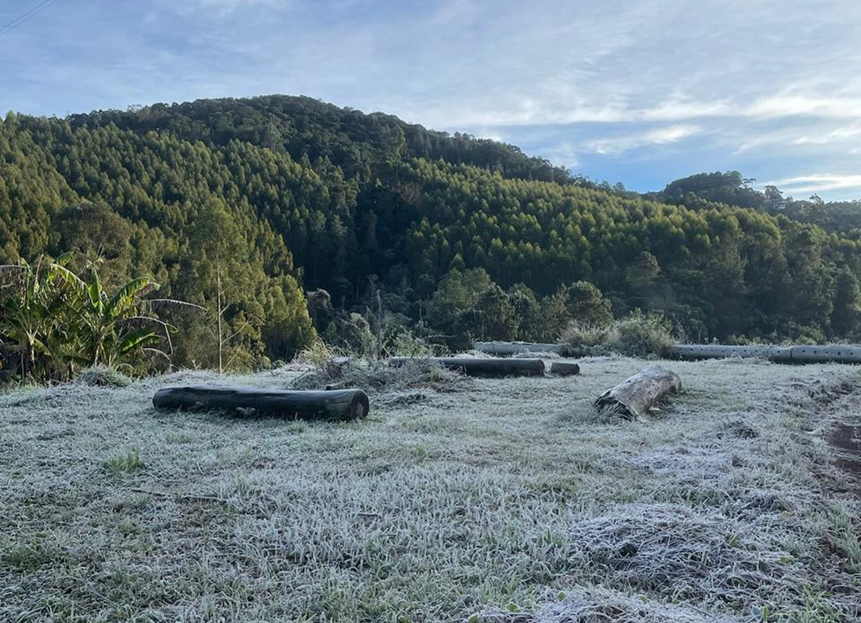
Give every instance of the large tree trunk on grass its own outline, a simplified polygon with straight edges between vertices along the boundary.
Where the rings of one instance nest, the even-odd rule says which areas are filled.
[[[595,408],[616,413],[626,418],[631,419],[642,417],[667,394],[681,391],[681,380],[678,374],[664,369],[658,366],[651,366],[604,393],[595,401]]]
[[[416,358],[396,357],[388,360],[390,365],[397,367],[402,366],[411,361],[429,361],[437,363],[448,369],[460,372],[468,376],[495,378],[517,376],[543,376],[545,372],[544,362],[540,359],[523,359],[515,358],[511,359],[444,357]]]
[[[153,398],[154,407],[162,409],[211,410],[234,411],[252,410],[257,413],[275,416],[327,420],[350,420],[364,417],[369,412],[369,399],[363,390],[349,389],[330,391],[292,391],[206,386],[190,386],[186,387],[169,387],[158,390]]]

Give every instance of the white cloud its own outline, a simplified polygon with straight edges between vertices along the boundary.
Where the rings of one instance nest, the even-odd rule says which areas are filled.
[[[771,184],[777,186],[788,193],[802,193],[849,189],[861,189],[861,174],[844,174],[824,173],[795,176],[764,183],[763,186]]]
[[[802,95],[784,95],[786,96],[767,97],[756,101],[746,109],[742,109],[743,114],[756,117],[777,118],[796,116],[811,116],[825,118],[858,118],[861,114],[861,97],[814,97]]]
[[[158,101],[277,93],[304,94],[367,111],[381,110],[433,128],[500,137],[515,143],[529,135],[525,146],[564,165],[595,162],[608,155],[608,168],[627,159],[666,154],[685,159],[685,170],[743,168],[758,177],[791,177],[811,170],[849,171],[859,169],[856,143],[861,135],[861,51],[857,44],[861,10],[858,0],[829,0],[827,10],[817,0],[623,0],[590,3],[561,0],[527,3],[510,0],[441,0],[431,3],[380,3],[369,0],[152,0],[142,3],[120,3],[108,13],[89,3],[58,4],[8,36],[4,71],[0,76],[0,107],[47,114]],[[711,154],[710,159],[692,160],[693,151]]]
[[[702,132],[702,128],[695,125],[671,125],[648,130],[642,133],[591,140],[583,143],[582,147],[587,151],[605,155],[622,153],[638,147],[653,145],[663,145],[674,143]]]
[[[779,97],[770,96],[745,103],[735,103],[725,100],[721,101],[671,100],[663,101],[649,107],[629,107],[613,104],[602,106],[589,101],[573,105],[560,105],[550,100],[543,100],[533,97],[511,102],[503,106],[474,108],[462,110],[440,109],[428,109],[423,112],[416,111],[415,115],[424,116],[439,124],[470,126],[474,125],[489,126],[558,125],[581,123],[622,123],[658,121],[677,122],[714,118],[751,118],[757,120],[778,120],[796,117],[811,117],[825,119],[853,119],[861,117],[861,98],[843,98],[791,96]]]
[[[816,134],[800,136],[793,141],[795,145],[806,145],[829,144],[837,142],[853,141],[861,136],[861,124],[857,122],[849,125],[840,126],[830,130],[824,130]]]
[[[559,166],[563,166],[567,168],[577,167],[580,163],[579,153],[580,149],[575,145],[568,141],[559,143],[547,148],[543,149],[541,155],[542,157]]]

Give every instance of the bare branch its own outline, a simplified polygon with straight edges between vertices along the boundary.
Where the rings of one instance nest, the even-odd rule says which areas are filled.
[[[192,308],[204,312],[209,311],[206,307],[185,301],[166,298],[160,298],[156,299],[148,299],[140,300],[141,304],[154,305],[172,305]]]
[[[145,347],[141,350],[148,353],[160,356],[167,360],[168,364],[172,367],[172,361],[169,355],[163,351],[159,349],[150,347]]]
[[[246,328],[250,326],[250,322],[246,321],[233,333],[222,340],[222,344],[226,343],[238,335]]]

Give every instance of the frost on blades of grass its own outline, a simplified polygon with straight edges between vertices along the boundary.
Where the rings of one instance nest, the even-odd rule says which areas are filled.
[[[686,390],[646,423],[602,419],[590,406],[598,394],[643,368],[645,362],[617,357],[588,361],[580,377],[458,380],[457,391],[413,385],[434,381],[423,376],[371,383],[372,414],[361,422],[332,424],[155,411],[150,403],[153,391],[166,385],[212,383],[287,388],[307,369],[293,368],[235,378],[191,371],[114,387],[72,384],[0,394],[0,621],[348,621],[596,623],[709,622],[847,623],[861,619],[859,608],[859,503],[843,474],[832,465],[824,435],[833,420],[855,418],[861,409],[855,369],[840,365],[786,366],[720,361],[666,364],[681,375]],[[370,367],[355,378],[374,378]],[[401,399],[418,392],[423,400]]]
[[[562,592],[555,596],[554,600],[533,612],[523,613],[514,604],[504,608],[497,608],[469,618],[468,623],[692,623],[741,623],[741,618],[709,614],[686,605],[657,603],[641,596],[631,596],[622,592],[598,588],[586,589],[578,588],[568,593]]]
[[[390,366],[384,361],[369,361],[345,358],[339,361],[331,361],[320,364],[296,378],[292,385],[296,389],[353,388],[362,389],[388,401],[409,402],[412,396],[416,402],[426,397],[420,391],[448,392],[461,390],[472,386],[472,380],[456,372],[445,369],[441,364],[425,358],[416,358],[396,367]]]
[[[126,387],[131,383],[131,379],[120,372],[106,367],[97,366],[91,367],[81,372],[76,379],[76,382],[85,385],[107,387]]]

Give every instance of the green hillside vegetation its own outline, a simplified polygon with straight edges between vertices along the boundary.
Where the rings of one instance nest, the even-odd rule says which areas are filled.
[[[601,324],[639,309],[665,314],[678,334],[689,339],[852,339],[859,327],[861,261],[858,232],[820,220],[774,215],[748,191],[711,194],[676,186],[652,199],[588,182],[505,144],[426,130],[381,113],[369,115],[304,98],[273,96],[242,100],[214,100],[76,115],[61,119],[9,114],[0,125],[0,264],[73,251],[70,267],[78,273],[99,257],[101,278],[110,289],[144,276],[162,285],[159,295],[205,306],[209,312],[165,311],[164,319],[177,327],[173,356],[174,365],[217,367],[219,297],[227,362],[234,368],[258,367],[289,357],[315,340],[315,331],[334,343],[356,341],[356,333],[414,331],[424,338],[462,347],[472,338],[556,340],[571,320]]]

